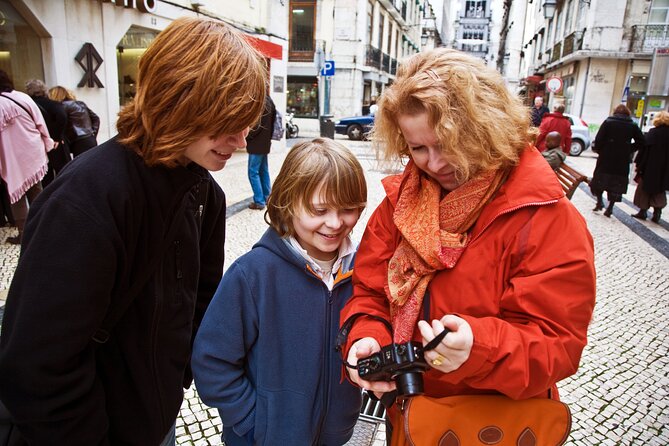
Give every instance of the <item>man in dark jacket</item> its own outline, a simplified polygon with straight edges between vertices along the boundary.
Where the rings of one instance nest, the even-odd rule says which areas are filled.
[[[52,182],[55,177],[72,158],[68,147],[65,143],[65,133],[68,116],[62,103],[49,99],[47,95],[47,89],[43,81],[37,79],[33,79],[26,82],[26,92],[34,101],[39,107],[44,118],[50,135],[54,142],[54,147],[51,151],[47,152],[49,169],[41,181],[44,188]]]
[[[253,201],[248,207],[252,209],[261,210],[265,208],[267,198],[271,191],[271,183],[268,165],[268,156],[271,146],[271,140],[274,124],[276,117],[276,109],[271,97],[267,94],[266,99],[265,108],[261,119],[259,125],[250,132],[247,138],[248,166],[248,176],[253,192]]]
[[[543,97],[537,96],[534,100],[534,105],[532,109],[531,114],[532,125],[538,128],[542,121],[544,115],[550,111],[544,104]]]
[[[267,71],[261,58],[239,32],[219,21],[181,17],[159,34],[140,59],[137,98],[121,110],[117,123],[118,136],[74,159],[36,201],[30,212],[20,259],[9,292],[0,340],[0,396],[27,442],[36,445],[174,445],[175,423],[183,398],[183,388],[191,385],[190,358],[193,337],[223,273],[225,227],[225,196],[208,171],[222,170],[234,151],[244,146],[249,126],[256,123],[263,110]]]

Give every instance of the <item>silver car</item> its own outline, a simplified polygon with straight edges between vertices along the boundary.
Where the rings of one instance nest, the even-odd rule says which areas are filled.
[[[579,117],[565,113],[564,114],[569,120],[571,124],[572,139],[570,151],[570,156],[579,156],[584,151],[590,148],[591,142],[589,129],[587,123]]]

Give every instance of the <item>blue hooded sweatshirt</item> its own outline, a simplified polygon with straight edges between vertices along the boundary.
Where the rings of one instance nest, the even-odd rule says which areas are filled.
[[[200,396],[206,404],[217,409],[228,434],[246,438],[246,442],[258,445],[342,445],[351,438],[361,405],[361,390],[341,378],[341,358],[334,349],[340,311],[352,293],[351,279],[353,254],[344,257],[331,292],[308,265],[306,260],[283,240],[270,227],[249,253],[240,257],[226,272],[205,315],[195,341],[192,364],[196,386]],[[238,444],[243,438],[230,439],[231,443]]]

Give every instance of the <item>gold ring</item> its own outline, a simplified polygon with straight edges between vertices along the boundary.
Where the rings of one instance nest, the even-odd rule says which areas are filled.
[[[445,361],[445,358],[439,354],[437,354],[437,357],[431,361],[431,364],[435,366],[439,366],[443,364],[443,361]]]

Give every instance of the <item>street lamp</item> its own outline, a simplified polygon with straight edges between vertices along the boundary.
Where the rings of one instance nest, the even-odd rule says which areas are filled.
[[[544,12],[544,17],[547,19],[552,19],[554,16],[557,6],[557,0],[544,0],[543,4]]]

